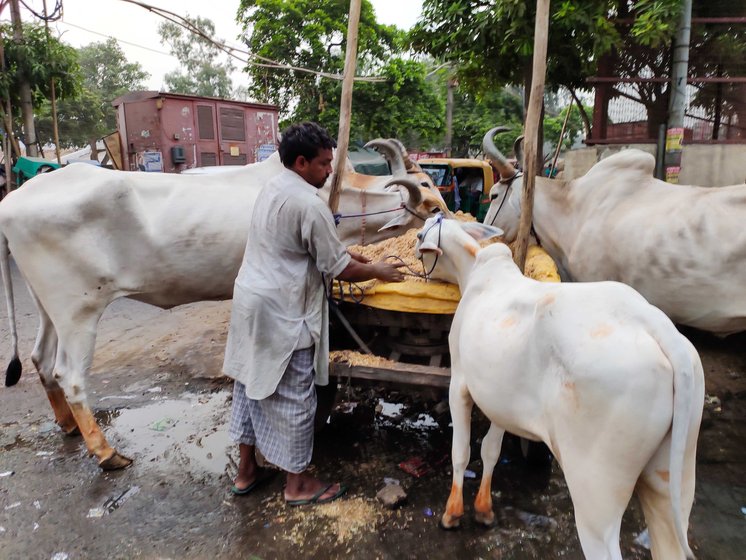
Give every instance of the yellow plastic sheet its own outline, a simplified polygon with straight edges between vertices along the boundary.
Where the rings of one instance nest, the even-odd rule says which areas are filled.
[[[346,282],[342,284],[344,291],[343,299],[380,309],[413,313],[440,314],[454,314],[460,298],[460,292],[457,285],[435,281],[430,282],[406,281],[398,283],[367,282],[352,287],[352,294]],[[525,275],[536,280],[546,282],[560,282],[558,270],[552,258],[539,246],[533,245],[528,247],[524,271]],[[333,295],[336,300],[340,298],[339,283],[334,283]]]

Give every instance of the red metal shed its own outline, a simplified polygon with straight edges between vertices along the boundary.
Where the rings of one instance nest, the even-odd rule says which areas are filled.
[[[240,165],[260,161],[275,151],[278,138],[278,106],[222,99],[153,91],[136,91],[120,96],[111,103],[117,108],[117,119],[124,169],[148,171],[177,172],[197,166]]]

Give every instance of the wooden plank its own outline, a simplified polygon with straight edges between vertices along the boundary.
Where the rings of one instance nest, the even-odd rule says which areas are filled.
[[[329,199],[329,206],[333,214],[338,210],[341,182],[344,174],[349,142],[349,135],[351,124],[351,113],[352,97],[357,54],[359,21],[361,9],[361,0],[351,0],[349,12],[346,51],[340,111],[340,121],[337,139],[337,146],[335,166]]]
[[[450,383],[450,368],[408,364],[399,362],[395,368],[389,368],[358,365],[354,366],[343,363],[330,363],[330,375],[334,376],[414,385],[447,388]]]
[[[524,179],[521,204],[521,215],[519,223],[514,260],[520,270],[524,270],[529,237],[531,228],[534,192],[536,177],[541,171],[537,166],[538,140],[538,131],[541,123],[546,67],[546,62],[549,26],[550,0],[537,0],[534,42],[532,80],[524,136],[525,151],[524,156]]]

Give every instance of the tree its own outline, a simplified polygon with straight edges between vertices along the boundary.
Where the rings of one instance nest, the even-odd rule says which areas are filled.
[[[20,114],[18,93],[20,89],[19,85],[21,80],[26,80],[31,86],[34,107],[38,108],[43,102],[51,96],[51,80],[55,79],[56,98],[63,100],[73,98],[80,90],[82,80],[75,49],[53,37],[48,38],[44,26],[29,24],[23,24],[23,42],[17,42],[12,39],[12,30],[10,25],[4,23],[0,28],[0,39],[3,43],[5,71],[0,74],[0,100],[4,126],[11,120],[14,130],[20,130],[19,121]],[[5,110],[9,101],[14,113],[6,120]]]
[[[259,64],[249,64],[246,69],[251,78],[251,92],[255,98],[281,106],[284,121],[315,120],[333,131],[338,127],[341,90],[341,81],[320,74],[341,74],[344,66],[348,11],[348,3],[335,0],[241,0],[237,18],[243,25],[247,45]],[[356,81],[354,88],[351,137],[366,141],[373,137],[397,137],[409,145],[439,142],[442,135],[444,113],[443,101],[433,83],[427,79],[427,65],[403,57],[407,34],[395,27],[378,24],[370,1],[363,0],[361,6],[358,48],[357,76],[376,75],[380,81]],[[277,62],[297,69],[276,68]]]
[[[165,82],[171,92],[213,97],[230,98],[232,91],[232,82],[229,74],[235,69],[230,60],[223,63],[218,61],[222,51],[213,43],[202,36],[193,34],[182,26],[172,22],[164,22],[159,25],[158,31],[161,37],[161,42],[169,46],[172,53],[178,60],[182,68],[166,74]],[[198,17],[192,18],[187,15],[185,19],[208,37],[213,37],[215,33],[214,23],[210,19]]]
[[[506,84],[523,85],[529,92],[532,63],[535,3],[522,0],[424,0],[422,16],[412,32],[411,38],[414,48],[437,58],[457,65],[459,81],[469,90],[479,92]],[[640,0],[632,4],[624,0],[562,0],[551,5],[546,88],[555,91],[562,86],[574,91],[585,86],[585,78],[595,74],[598,59],[616,47],[620,47],[624,38],[631,38],[639,45],[657,48],[667,43],[674,33],[680,8],[680,0]],[[623,37],[614,23],[614,18],[633,17],[634,21]]]
[[[110,102],[129,91],[143,89],[145,81],[149,76],[138,63],[129,62],[115,39],[109,39],[105,42],[92,43],[78,49],[77,54],[82,76],[83,88],[75,98],[62,100],[58,105],[58,120],[60,136],[60,144],[65,147],[79,147],[89,144],[94,146],[97,139],[117,129],[116,111]],[[45,103],[40,109],[38,117],[40,138],[51,139],[52,131],[50,103]]]

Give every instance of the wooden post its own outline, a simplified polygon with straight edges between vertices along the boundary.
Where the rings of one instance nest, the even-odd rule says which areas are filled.
[[[339,191],[345,168],[349,143],[349,138],[351,119],[352,94],[356,67],[359,22],[361,7],[361,0],[351,0],[349,14],[346,52],[340,111],[340,122],[338,132],[334,174],[333,173],[329,204],[332,213],[337,213],[340,195]]]
[[[524,270],[528,241],[531,229],[534,193],[537,172],[540,171],[537,164],[538,142],[537,137],[541,119],[545,79],[548,36],[550,0],[537,0],[534,43],[532,82],[524,134],[525,141],[524,160],[524,174],[521,207],[521,216],[518,229],[515,255],[514,260],[521,271]]]

